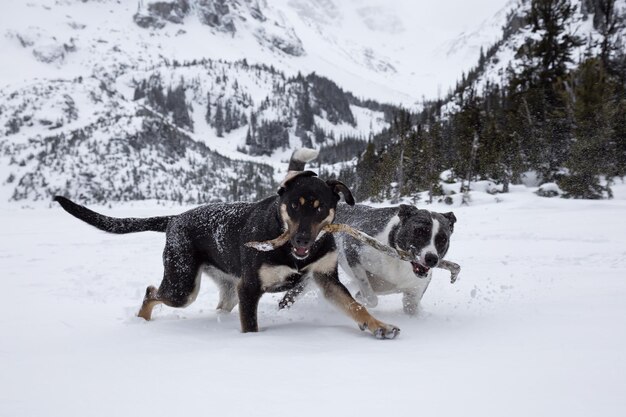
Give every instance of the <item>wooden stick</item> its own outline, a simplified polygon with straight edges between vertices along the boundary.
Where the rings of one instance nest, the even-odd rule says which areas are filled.
[[[386,245],[374,238],[346,224],[329,224],[321,230],[330,233],[337,233],[342,232],[350,235],[359,241],[372,247],[380,251],[389,256],[405,261],[411,262],[415,261],[415,257],[408,252],[400,249],[395,249]],[[280,236],[272,240],[261,242],[248,242],[244,245],[261,251],[271,251],[287,243],[290,237],[288,230]],[[451,283],[455,283],[458,279],[461,268],[459,264],[446,260],[440,260],[436,268],[445,269],[451,273]]]
[[[346,224],[331,224],[324,227],[323,230],[330,233],[335,233],[342,232],[350,235],[359,241],[368,245],[392,257],[409,262],[416,260],[409,252],[392,248],[386,245],[374,238],[361,231]]]
[[[282,246],[288,242],[291,236],[288,228],[283,234],[274,239],[262,242],[253,241],[245,243],[245,246],[253,248],[259,251],[267,252],[275,249]]]

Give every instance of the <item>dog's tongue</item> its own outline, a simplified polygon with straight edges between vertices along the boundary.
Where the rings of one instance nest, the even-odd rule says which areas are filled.
[[[309,251],[308,248],[302,247],[294,247],[296,255],[301,256],[305,256],[307,255]]]
[[[423,275],[427,274],[430,268],[423,266],[420,264],[416,262],[411,262],[411,264],[413,268],[414,273],[421,275]]]

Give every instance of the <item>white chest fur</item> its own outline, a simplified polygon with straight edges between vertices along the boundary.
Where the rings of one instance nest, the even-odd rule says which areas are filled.
[[[258,274],[261,282],[262,289],[266,290],[279,285],[283,283],[288,277],[294,274],[298,273],[298,270],[284,265],[273,265],[263,264],[259,270]]]
[[[330,273],[334,271],[337,265],[338,253],[334,251],[326,254],[319,259],[300,270],[284,265],[275,265],[263,264],[259,270],[259,276],[263,290],[266,290],[281,285],[289,277],[298,273],[302,274],[315,273]]]

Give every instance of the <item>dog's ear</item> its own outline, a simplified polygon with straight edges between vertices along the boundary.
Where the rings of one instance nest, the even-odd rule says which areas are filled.
[[[340,181],[334,179],[326,180],[326,184],[332,189],[335,194],[339,197],[338,193],[342,193],[347,204],[353,206],[355,205],[355,200],[350,190],[345,184]]]
[[[451,233],[454,229],[454,224],[455,224],[457,220],[453,212],[448,212],[446,213],[441,213],[443,217],[444,217],[448,220]]]
[[[408,218],[413,215],[416,215],[418,212],[418,208],[412,205],[400,204],[399,209],[398,215],[401,220],[404,220]]]
[[[286,190],[289,184],[297,178],[304,177],[308,177],[317,176],[316,172],[310,171],[289,171],[287,175],[281,184],[277,192],[281,196]]]

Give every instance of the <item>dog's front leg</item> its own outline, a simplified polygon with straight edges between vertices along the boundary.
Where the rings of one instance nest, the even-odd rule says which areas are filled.
[[[244,277],[238,286],[239,310],[240,316],[241,328],[243,333],[250,332],[258,332],[257,311],[259,301],[263,293],[258,282],[258,278],[249,279],[252,277]]]
[[[298,283],[295,287],[287,291],[279,303],[279,309],[290,308],[294,304],[296,300],[304,291],[306,285],[306,281],[301,281],[303,282]]]
[[[414,291],[404,291],[403,294],[402,303],[404,312],[408,315],[412,316],[417,314],[419,309],[419,303],[418,294]]]
[[[358,300],[368,307],[376,307],[378,303],[378,298],[373,289],[370,282],[369,274],[365,268],[358,263],[350,268],[351,275],[354,277],[359,289],[355,297]]]
[[[346,287],[340,282],[338,276],[337,269],[335,266],[334,270],[326,273],[317,272],[313,274],[315,281],[322,291],[325,297],[340,308],[354,320],[355,320],[362,330],[369,329],[378,339],[393,339],[399,334],[400,330],[397,326],[384,323],[371,316],[365,307],[357,302],[350,294]]]

